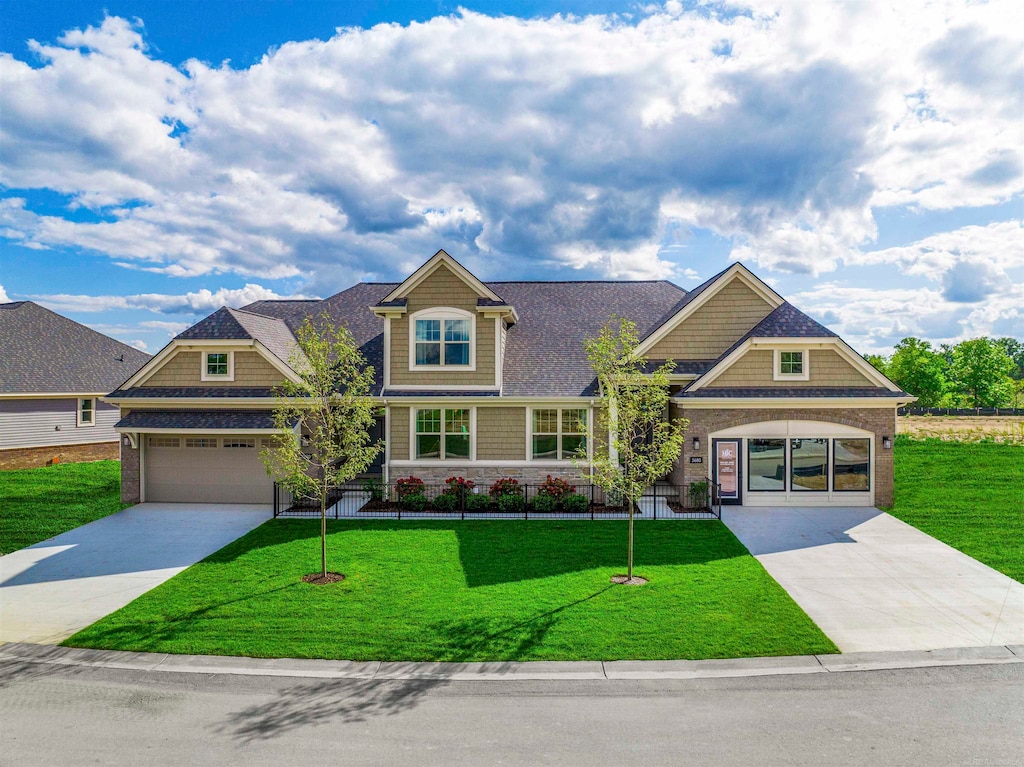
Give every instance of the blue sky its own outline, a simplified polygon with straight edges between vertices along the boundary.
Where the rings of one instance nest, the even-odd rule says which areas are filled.
[[[532,2],[86,2],[36,3],[2,0],[0,24],[0,301],[31,299],[150,352],[213,309],[268,297],[327,296],[359,280],[397,280],[442,247],[486,279],[666,278],[689,288],[739,258],[801,308],[839,332],[862,352],[885,351],[907,334],[947,343],[984,334],[1024,336],[1024,60],[1019,3],[761,2],[714,3]]]

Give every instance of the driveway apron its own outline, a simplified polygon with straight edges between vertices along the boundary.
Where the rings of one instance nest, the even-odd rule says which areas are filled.
[[[273,517],[270,505],[220,505],[147,503],[138,505],[0,558],[0,641],[55,644],[119,608]]]
[[[888,514],[872,508],[735,508],[723,508],[723,522],[843,652],[919,650],[974,646],[1024,644],[1024,586]]]

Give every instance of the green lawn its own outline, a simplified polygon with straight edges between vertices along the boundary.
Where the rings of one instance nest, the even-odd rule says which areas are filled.
[[[370,660],[453,661],[710,658],[838,652],[836,648],[724,526],[717,522],[644,522],[636,525],[636,572],[651,579],[645,587],[610,586],[609,577],[624,570],[626,523],[609,521],[424,521],[346,520],[329,523],[329,568],[346,573],[348,580],[331,586],[314,586],[299,579],[319,566],[318,520],[275,520],[266,524],[66,641],[71,646],[181,653]]]
[[[69,463],[34,469],[0,471],[0,554],[6,554],[49,538],[124,508],[120,501],[120,461]]]
[[[913,440],[900,436],[895,443],[895,487],[896,505],[889,513],[1018,581],[1024,580],[1024,446],[991,442],[965,443],[935,439]]]

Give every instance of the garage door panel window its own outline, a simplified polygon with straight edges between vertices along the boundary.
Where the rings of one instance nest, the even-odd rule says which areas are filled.
[[[217,438],[205,437],[189,437],[185,439],[185,448],[215,448],[218,446],[218,442]]]
[[[829,457],[828,440],[819,438],[790,439],[791,461],[791,486],[794,491],[828,491],[828,469]]]
[[[148,443],[149,447],[169,448],[176,448],[180,447],[180,439],[176,437],[169,437],[155,436],[148,439]]]
[[[226,448],[255,448],[255,438],[225,438],[223,445]]]
[[[870,439],[833,439],[834,465],[834,488],[836,492],[861,492],[870,490]]]
[[[748,439],[748,490],[762,492],[782,492],[786,490],[786,439]]]

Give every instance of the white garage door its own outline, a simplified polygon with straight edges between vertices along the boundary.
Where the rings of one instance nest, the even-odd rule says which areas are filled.
[[[152,502],[239,503],[272,504],[273,483],[259,458],[260,441],[259,437],[179,437],[149,435],[146,439],[145,456],[145,500]]]

